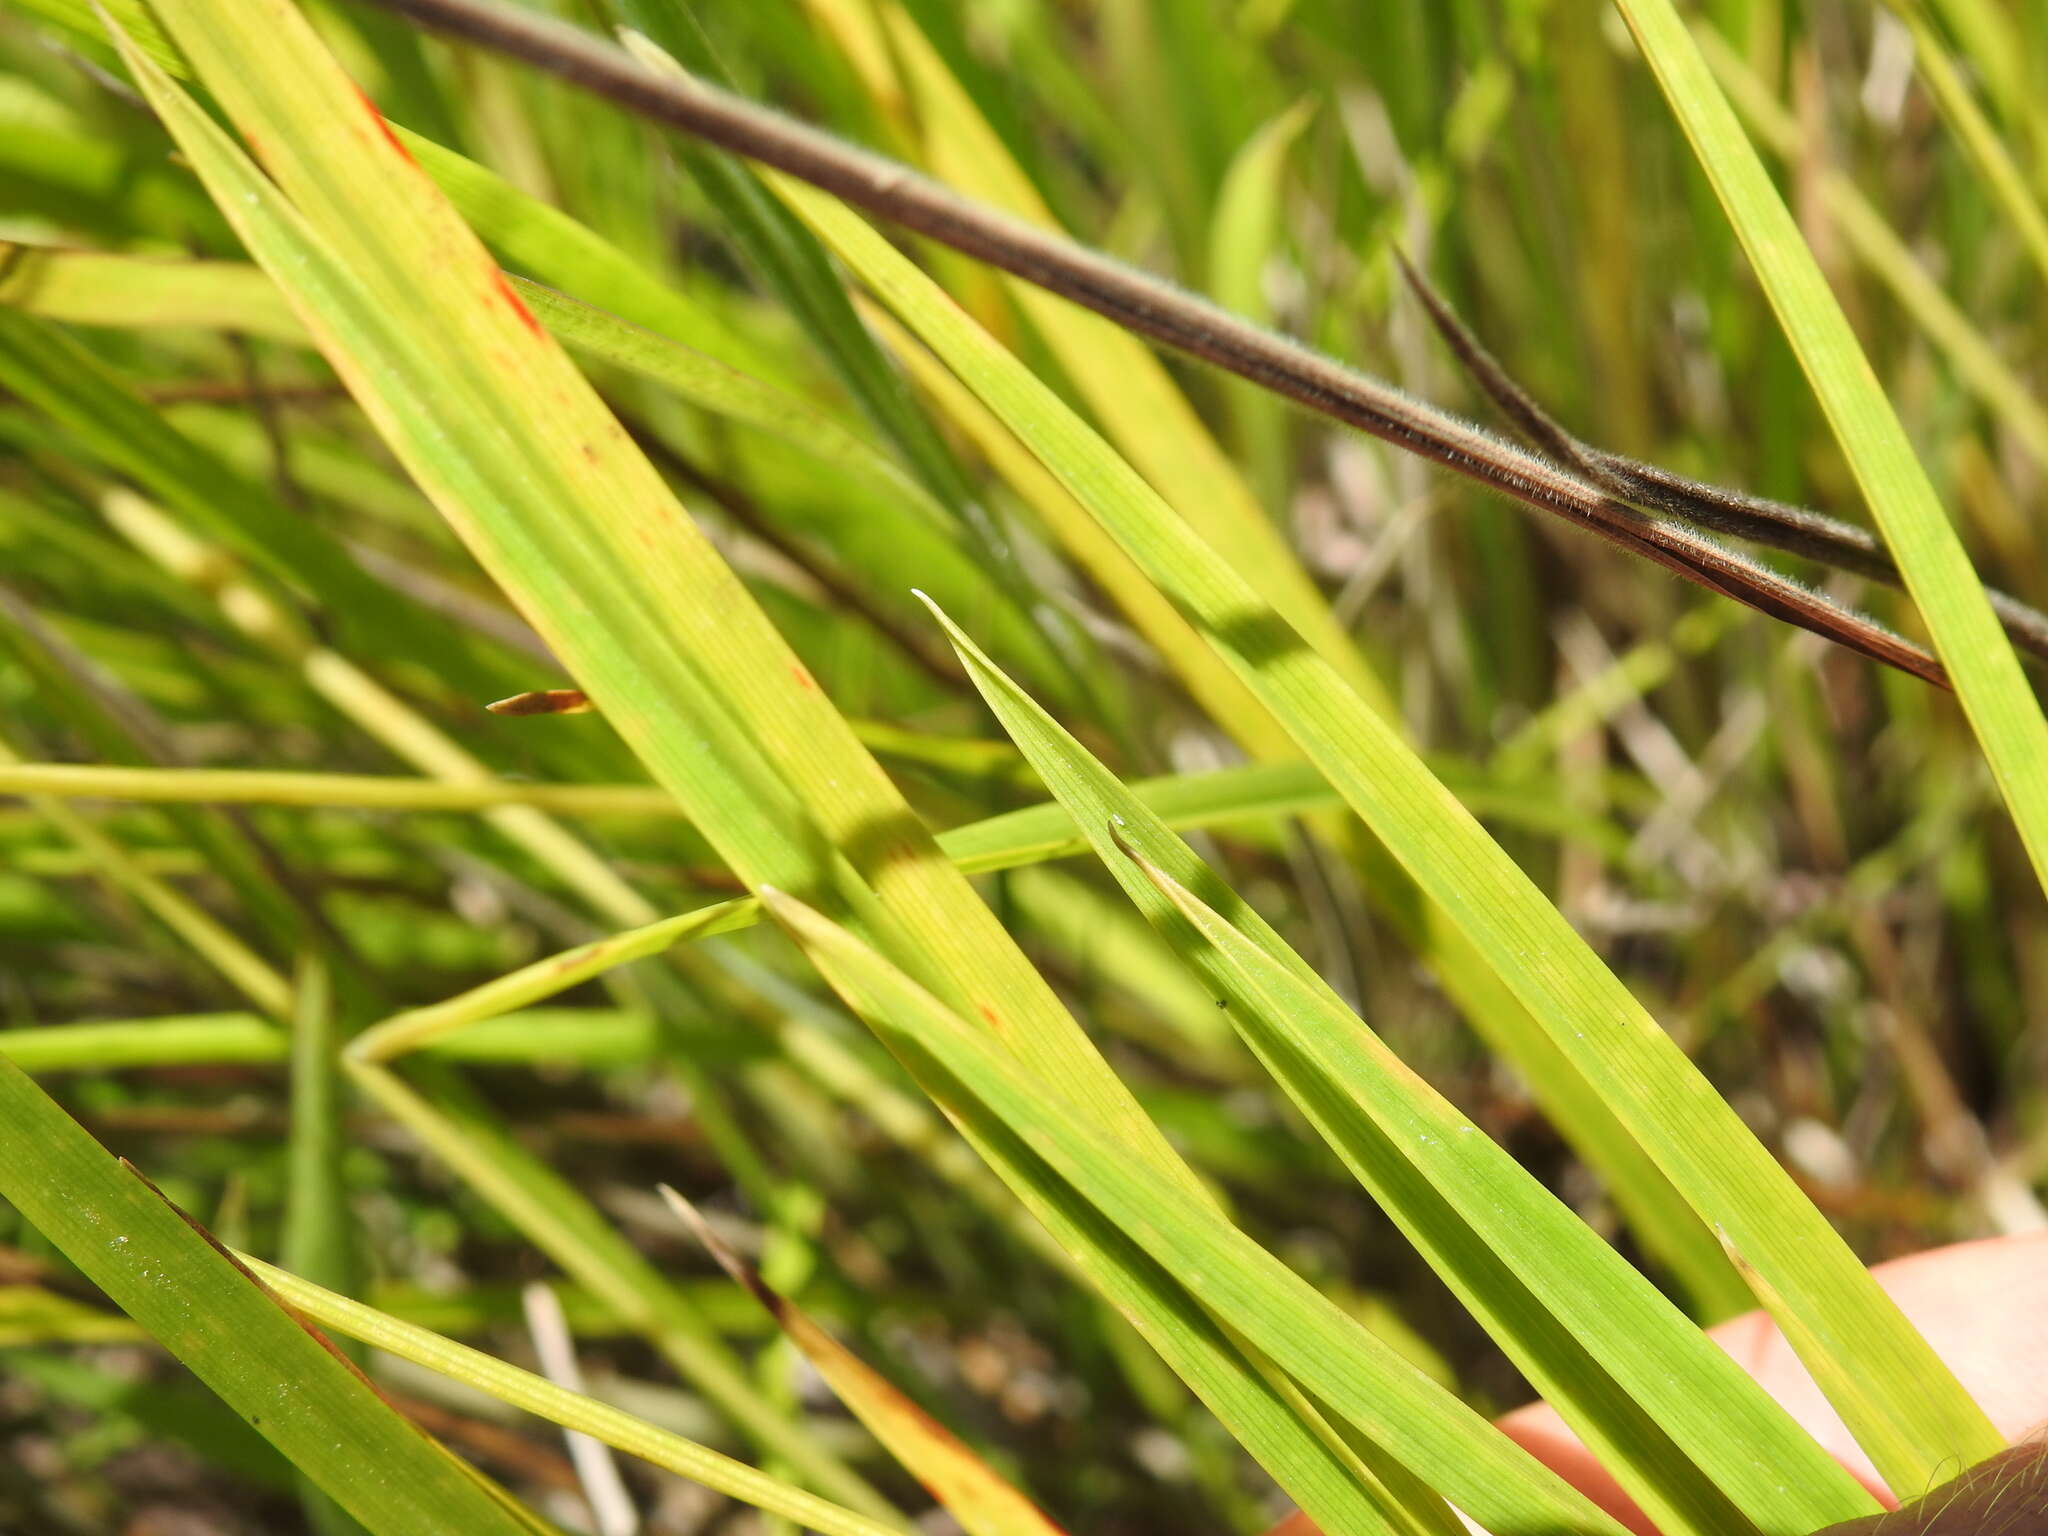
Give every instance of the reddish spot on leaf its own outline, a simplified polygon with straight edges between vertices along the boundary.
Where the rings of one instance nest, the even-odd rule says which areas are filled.
[[[599,451],[593,443],[583,442],[578,445],[582,455],[588,463],[596,464],[599,459]]]
[[[817,684],[805,668],[793,664],[790,668],[790,674],[797,683],[799,687],[807,691],[816,691]]]
[[[1000,1017],[992,1006],[984,1004],[978,1005],[978,1011],[983,1019],[993,1028],[1001,1028],[1001,1023]]]
[[[373,102],[357,86],[356,93],[370,120],[392,149],[409,163],[414,163],[411,154],[393,132],[389,125]]]
[[[542,326],[509,283],[502,272],[494,268],[491,273],[492,279],[502,300],[525,325],[536,335],[542,334]]]

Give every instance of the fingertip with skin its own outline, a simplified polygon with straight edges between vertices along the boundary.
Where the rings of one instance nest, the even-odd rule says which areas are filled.
[[[1982,1407],[2010,1443],[2048,1420],[2048,1231],[1958,1244],[1874,1266],[1873,1275]],[[1888,1506],[1895,1502],[1772,1321],[1755,1311],[1709,1329],[1709,1335]],[[1502,1430],[1631,1529],[1649,1536],[1652,1528],[1552,1410],[1540,1402],[1512,1412],[1499,1421]],[[1268,1536],[1315,1536],[1314,1526],[1298,1513],[1276,1526]]]

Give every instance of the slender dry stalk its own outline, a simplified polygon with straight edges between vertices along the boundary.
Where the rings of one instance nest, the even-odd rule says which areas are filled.
[[[1796,506],[1692,480],[1638,460],[1604,451],[1573,436],[1509,375],[1422,274],[1397,249],[1396,262],[1444,342],[1506,420],[1530,447],[1576,472],[1617,499],[1652,512],[1780,550],[1902,589],[1904,580],[1893,558],[1869,530]],[[2014,641],[2034,656],[2048,660],[2048,617],[2001,590],[1987,589],[1987,597]]]
[[[433,29],[518,58],[641,115],[798,178],[893,223],[918,232],[1075,302],[1129,329],[1582,527],[1682,577],[1936,685],[1948,687],[1945,671],[1927,650],[1697,532],[1649,517],[1578,473],[1503,442],[1472,424],[1158,278],[1055,234],[960,197],[929,177],[699,79],[653,71],[595,36],[543,16],[480,0],[372,0]]]

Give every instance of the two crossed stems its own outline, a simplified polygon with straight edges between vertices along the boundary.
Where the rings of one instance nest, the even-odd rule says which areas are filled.
[[[1446,342],[1534,452],[1504,443],[1468,422],[1133,267],[958,195],[920,173],[703,81],[654,72],[590,33],[488,0],[371,0],[437,30],[524,60],[636,113],[811,183],[847,202],[1027,280],[1129,329],[1569,521],[1698,584],[1945,688],[1945,669],[1925,649],[1698,532],[1699,527],[1747,539],[1898,587],[1898,567],[1870,532],[1806,510],[1713,487],[1582,444],[1546,415],[1497,365],[1414,272],[1408,274]],[[1990,599],[2016,644],[2048,659],[2048,617],[1996,591]]]

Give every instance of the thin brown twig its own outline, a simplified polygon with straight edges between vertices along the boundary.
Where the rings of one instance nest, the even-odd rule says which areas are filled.
[[[194,379],[145,387],[143,392],[152,405],[163,406],[191,403],[233,404],[246,402],[252,398],[252,385],[245,380]],[[263,396],[274,406],[315,405],[345,401],[349,398],[346,386],[338,382],[304,382],[262,385]]]
[[[1903,574],[1871,531],[1800,507],[1696,481],[1646,463],[1599,449],[1572,435],[1514,380],[1399,249],[1394,252],[1399,268],[1448,348],[1515,431],[1535,450],[1576,471],[1614,497],[1645,510],[1790,553],[1897,588],[1904,587]],[[2006,593],[1987,587],[1986,595],[2015,642],[2035,656],[2048,660],[2048,616]]]
[[[745,490],[693,462],[645,424],[621,413],[621,421],[640,448],[661,469],[706,496],[725,511],[740,529],[782,557],[818,586],[823,595],[872,627],[946,692],[959,691],[967,679],[949,650],[942,658],[919,633],[878,608],[859,587],[768,518]]]
[[[598,37],[548,17],[485,0],[371,0],[435,30],[516,57],[634,112],[810,183],[849,203],[1029,281],[1147,337],[1592,531],[1690,580],[1944,688],[1946,671],[1927,651],[1691,530],[1650,518],[1569,470],[1501,441],[1475,426],[1175,286],[1035,225],[969,201],[922,174],[699,79],[653,71]]]
[[[303,516],[307,510],[306,498],[291,469],[291,440],[281,421],[277,405],[265,380],[255,349],[248,338],[237,332],[229,331],[225,338],[238,361],[247,400],[263,434],[269,458],[270,476],[275,493],[288,512]]]

